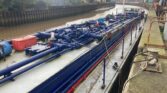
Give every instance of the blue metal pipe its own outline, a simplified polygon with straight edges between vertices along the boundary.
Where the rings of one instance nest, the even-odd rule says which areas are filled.
[[[30,58],[20,62],[11,66],[4,69],[0,70],[0,76],[6,75],[10,75],[12,71],[13,71],[25,65],[30,63],[43,57],[51,53],[52,53],[58,49],[58,47],[54,47],[54,48],[48,50],[41,53]]]
[[[51,61],[58,57],[62,54],[63,54],[71,49],[66,49],[64,50],[49,57],[41,61],[39,61],[29,66],[18,71],[14,73],[9,76],[2,79],[0,79],[0,84],[1,84],[10,80],[14,80],[12,79],[19,75],[27,71],[32,69],[33,68],[46,62],[47,62]]]

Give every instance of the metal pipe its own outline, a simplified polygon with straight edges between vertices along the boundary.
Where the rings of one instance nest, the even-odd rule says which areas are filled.
[[[103,63],[103,80],[102,78],[103,82],[103,83],[101,88],[104,89],[105,87],[105,78],[106,74],[105,76],[106,72],[106,58],[104,58]]]
[[[4,75],[10,75],[12,71],[13,71],[21,67],[30,63],[43,57],[53,52],[59,48],[57,47],[50,49],[39,54],[34,56],[29,59],[27,59],[18,63],[4,69],[0,70],[0,76],[4,76],[2,75],[6,76]]]
[[[125,39],[124,35],[124,31],[122,30],[123,39],[122,40],[122,52],[121,59],[123,59],[124,55],[124,39]]]
[[[130,45],[132,45],[132,36],[133,32],[132,34],[133,28],[134,25],[131,25],[131,29],[130,30],[131,34]]]
[[[14,73],[9,76],[2,79],[0,79],[0,84],[1,84],[10,80],[14,80],[12,79],[19,75],[27,71],[32,69],[33,68],[46,62],[51,61],[58,57],[65,52],[70,50],[71,49],[66,49],[64,50],[49,57],[41,61],[39,61],[29,66]]]

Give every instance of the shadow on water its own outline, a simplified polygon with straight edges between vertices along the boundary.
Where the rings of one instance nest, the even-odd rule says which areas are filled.
[[[11,27],[0,27],[0,39],[10,39],[19,37],[35,33],[35,32],[44,31],[44,29],[48,29],[54,27],[63,25],[68,22],[83,18],[88,18],[94,16],[99,13],[101,13],[107,10],[102,10],[100,11],[93,11],[82,14],[75,15],[67,17],[65,17],[57,19],[45,21],[37,22],[38,23],[25,24],[17,26]]]

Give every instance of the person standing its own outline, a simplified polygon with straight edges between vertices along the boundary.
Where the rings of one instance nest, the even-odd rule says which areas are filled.
[[[161,9],[162,10],[160,5],[159,4],[159,0],[154,0],[154,1],[153,5],[156,12],[156,15],[159,17],[161,13]]]

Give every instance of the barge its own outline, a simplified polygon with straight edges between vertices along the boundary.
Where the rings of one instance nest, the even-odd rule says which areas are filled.
[[[24,60],[19,59],[21,61],[0,70],[0,77],[1,75],[0,84],[1,84],[0,91],[7,93],[10,88],[12,88],[13,92],[22,93],[24,91],[19,90],[14,90],[15,83],[21,83],[21,85],[15,85],[19,88],[25,88],[24,92],[35,93],[72,93],[75,89],[91,72],[113,49],[118,45],[120,40],[122,40],[124,36],[126,36],[129,31],[137,26],[143,18],[143,13],[127,13],[126,16],[123,14],[113,15],[109,15],[104,18],[100,18],[96,20],[92,20],[81,24],[74,24],[70,26],[46,32],[37,33],[30,38],[34,41],[37,40],[36,44],[28,42],[23,44],[23,48],[25,51],[26,56]],[[17,50],[20,51],[18,47],[15,47],[18,43],[15,46],[14,44],[20,40],[14,39],[8,42]],[[32,84],[32,86],[27,87],[27,84]],[[46,72],[48,68],[50,72]],[[30,55],[32,57],[26,57]],[[11,80],[15,80],[12,83]],[[55,37],[51,39],[50,37]],[[7,55],[1,56],[3,57]]]

